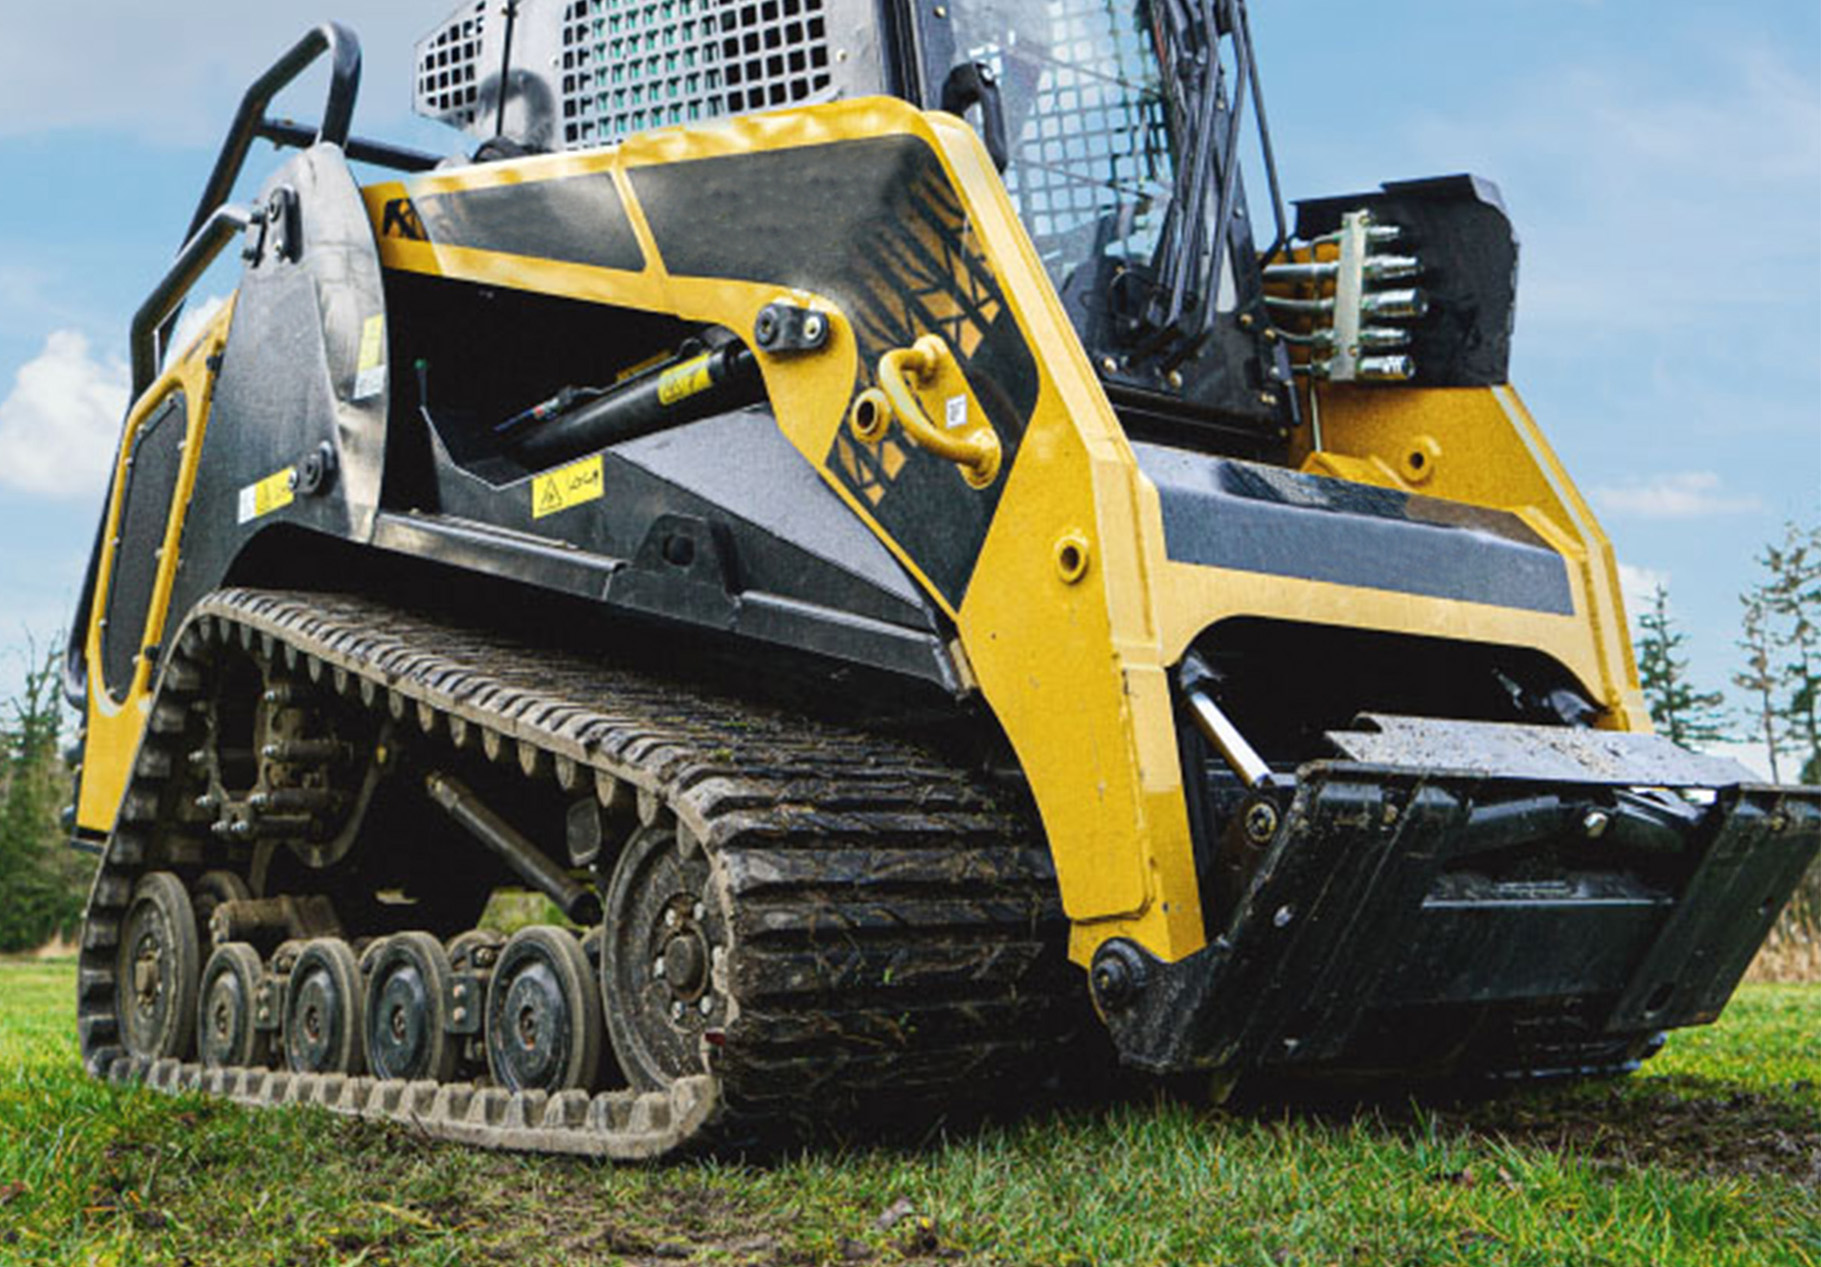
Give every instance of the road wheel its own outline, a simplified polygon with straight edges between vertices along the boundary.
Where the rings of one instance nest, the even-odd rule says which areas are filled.
[[[364,1068],[362,1011],[363,995],[357,957],[347,943],[337,938],[311,940],[298,957],[289,975],[285,992],[283,1039],[287,1067],[296,1073],[359,1074]]]
[[[447,1001],[451,975],[450,961],[441,943],[425,932],[408,932],[386,938],[369,953],[370,969],[365,988],[366,1058],[371,1075],[380,1079],[448,1081],[455,1074],[457,1043],[447,1030]]]
[[[601,1010],[596,984],[579,941],[570,932],[553,926],[533,926],[514,934],[501,953],[489,981],[486,1010],[486,1043],[489,1067],[497,1084],[513,1091],[593,1089],[599,1070],[602,1044]]]
[[[217,947],[203,971],[197,1027],[197,1052],[204,1066],[211,1068],[265,1066],[268,1046],[266,1035],[256,1025],[257,994],[262,974],[262,963],[256,951],[242,942]]]
[[[155,872],[142,877],[132,890],[117,959],[117,1002],[124,1045],[131,1055],[151,1060],[189,1058],[195,1039],[200,957],[194,908],[182,882],[170,872]]]

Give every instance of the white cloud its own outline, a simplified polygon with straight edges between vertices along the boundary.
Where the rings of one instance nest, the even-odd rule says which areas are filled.
[[[95,500],[102,494],[116,447],[129,395],[129,372],[118,358],[96,359],[85,336],[66,329],[50,334],[42,354],[20,368],[10,394],[0,403],[0,486],[26,493],[62,499]]]
[[[1618,569],[1622,595],[1627,612],[1635,619],[1639,613],[1649,610],[1655,592],[1658,588],[1669,589],[1670,572],[1620,563]]]
[[[1753,495],[1738,496],[1727,493],[1719,474],[1703,471],[1660,474],[1647,480],[1633,480],[1621,485],[1593,488],[1592,496],[1597,505],[1607,513],[1653,519],[1682,519],[1755,512],[1763,509],[1762,500]]]
[[[183,352],[225,306],[225,298],[213,295],[201,301],[188,304],[182,313],[166,350],[168,354]]]

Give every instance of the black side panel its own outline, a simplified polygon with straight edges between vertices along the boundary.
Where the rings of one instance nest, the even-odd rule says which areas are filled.
[[[1142,470],[1159,488],[1168,557],[1180,562],[1566,615],[1574,612],[1567,562],[1515,515],[1457,503],[1139,443],[1133,446]]]
[[[1417,255],[1425,267],[1419,283],[1432,299],[1430,315],[1415,325],[1411,349],[1418,371],[1416,382],[1426,386],[1469,387],[1508,383],[1510,347],[1514,324],[1519,246],[1497,189],[1491,182],[1469,175],[1384,184],[1381,192],[1302,201],[1297,203],[1297,235],[1306,240],[1338,230],[1344,213],[1367,208],[1380,223],[1395,224],[1405,231],[1396,250]]]
[[[168,398],[137,432],[128,461],[118,539],[109,580],[101,645],[104,682],[111,698],[123,703],[130,689],[148,620],[162,546],[170,517],[175,486],[180,472],[188,415],[186,398],[180,392]]]
[[[564,179],[510,184],[486,188],[420,195],[388,206],[381,222],[384,234],[452,246],[622,270],[641,271],[646,263],[611,174],[591,174]]]
[[[175,628],[197,600],[221,584],[235,558],[256,534],[284,524],[363,542],[372,536],[384,463],[389,379],[385,337],[386,303],[375,244],[364,203],[339,150],[321,145],[290,160],[266,185],[261,202],[292,190],[301,227],[301,248],[289,255],[265,238],[243,273],[186,522],[181,568],[168,621]],[[255,513],[250,488],[294,469],[301,479],[290,502]],[[305,479],[314,463],[321,478]]]
[[[1034,358],[974,237],[960,203],[933,152],[918,138],[895,136],[635,169],[629,174],[668,271],[677,275],[765,282],[817,292],[839,305],[855,326],[861,363],[855,392],[873,383],[879,357],[932,331],[944,336],[1000,438],[1009,472],[1028,425],[1039,387]],[[895,437],[871,446],[854,442],[843,428],[828,463],[953,605],[960,606],[1004,484],[974,491],[952,464]]]

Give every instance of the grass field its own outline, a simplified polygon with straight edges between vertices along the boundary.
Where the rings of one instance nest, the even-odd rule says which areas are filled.
[[[934,1123],[920,1144],[807,1152],[765,1163],[617,1169],[567,1161],[481,1154],[313,1111],[262,1112],[93,1084],[75,1065],[72,964],[0,963],[0,1263],[346,1264],[593,1263],[779,1264],[874,1263],[1356,1265],[1793,1264],[1821,1267],[1821,986],[1748,986],[1716,1028],[1677,1037],[1646,1073],[1621,1083],[1521,1094],[1482,1103],[1215,1109],[1139,1095],[1111,1105],[1048,1108],[1009,1122],[949,1131]]]

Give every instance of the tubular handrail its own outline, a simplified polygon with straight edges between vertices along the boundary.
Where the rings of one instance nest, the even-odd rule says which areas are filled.
[[[266,123],[266,111],[273,98],[287,87],[326,52],[331,55],[331,83],[316,141],[346,146],[361,79],[361,52],[358,37],[344,25],[330,21],[311,30],[246,90],[189,229],[187,239],[193,240],[218,207],[230,197],[252,146]]]
[[[413,173],[432,171],[443,162],[442,156],[351,135],[342,148],[347,159],[352,162],[368,163],[398,171]],[[258,136],[281,148],[307,148],[316,142],[317,136],[308,126],[287,120],[268,119],[259,127]]]
[[[139,399],[158,375],[160,335],[166,322],[173,318],[198,280],[228,244],[238,238],[253,221],[253,213],[243,206],[225,205],[216,208],[182,249],[168,271],[139,308],[132,323],[130,339],[134,401]]]

